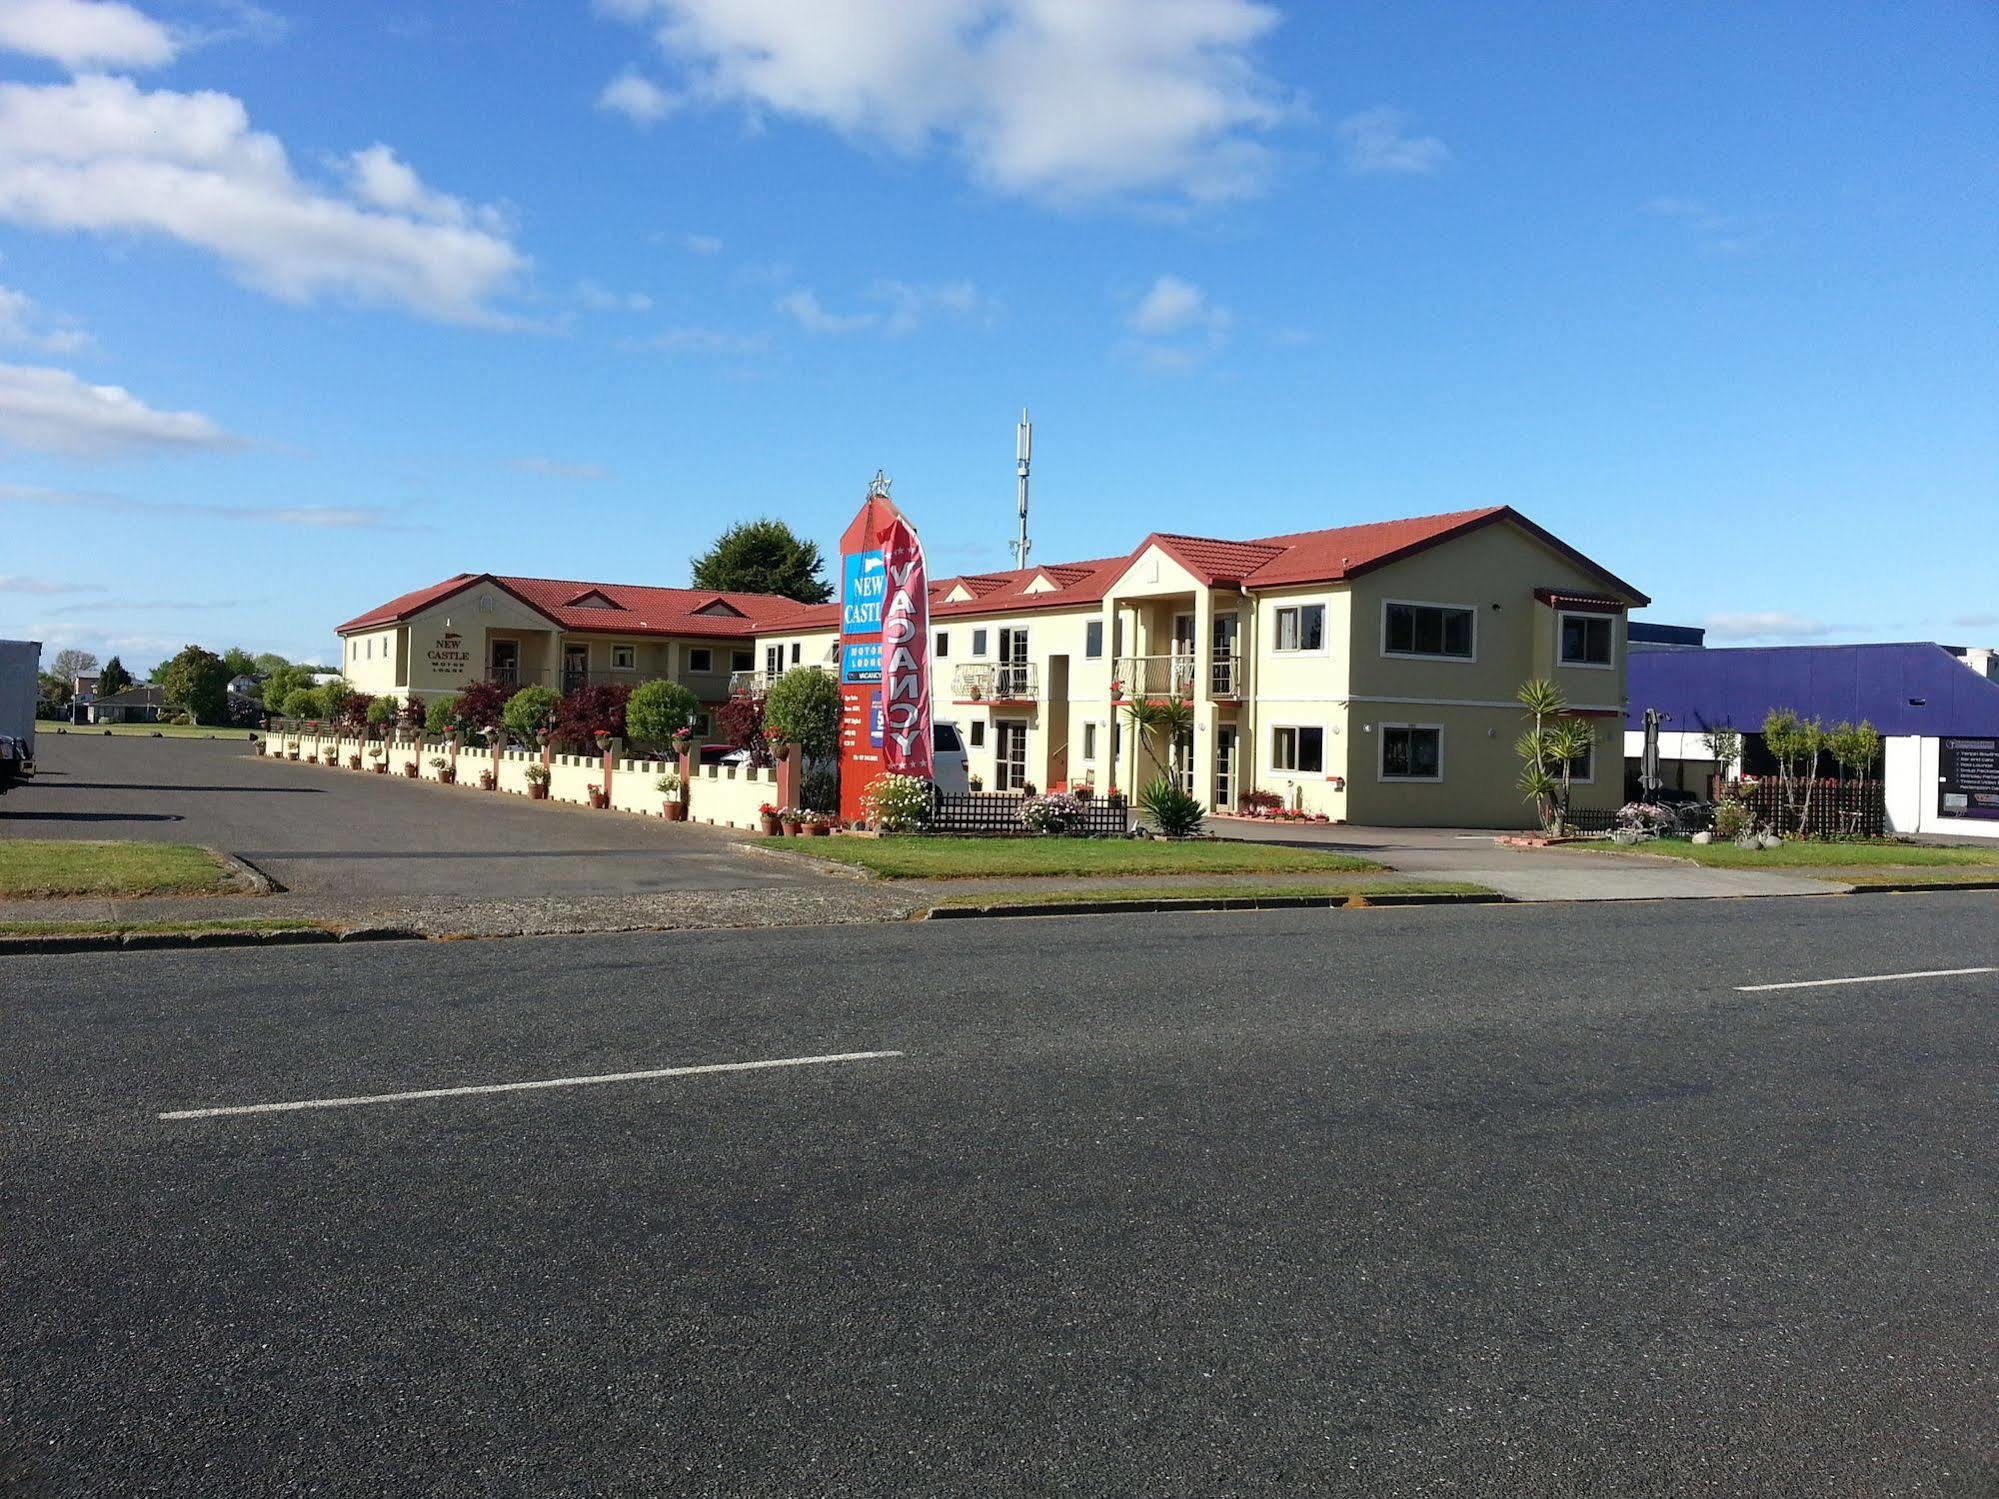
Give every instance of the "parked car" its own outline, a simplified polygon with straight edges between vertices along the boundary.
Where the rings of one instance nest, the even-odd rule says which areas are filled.
[[[0,794],[16,782],[33,774],[35,749],[35,719],[40,653],[40,643],[23,641],[0,641]]]

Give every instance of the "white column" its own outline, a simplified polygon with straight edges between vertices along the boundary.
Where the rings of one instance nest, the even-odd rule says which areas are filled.
[[[1213,602],[1210,590],[1204,586],[1196,589],[1194,601],[1193,685],[1192,783],[1194,796],[1205,805],[1212,805],[1216,724],[1212,693],[1212,660]]]

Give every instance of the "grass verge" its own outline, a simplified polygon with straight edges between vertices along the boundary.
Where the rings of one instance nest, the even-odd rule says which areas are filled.
[[[129,933],[172,934],[215,931],[260,932],[329,929],[328,924],[301,918],[254,918],[256,919],[134,922],[108,921],[46,921],[0,922],[0,937],[23,936],[124,935]]]
[[[1771,849],[1746,850],[1728,841],[1699,846],[1683,839],[1660,839],[1628,846],[1603,842],[1557,845],[1564,850],[1592,854],[1667,856],[1682,859],[1707,867],[1735,869],[1780,868],[1815,868],[1838,869],[1999,866],[1999,848],[1926,845],[1897,842],[1824,842],[1788,840]]]
[[[227,867],[207,851],[193,845],[121,841],[11,839],[0,841],[0,898],[105,896],[194,895],[236,892],[239,888]]]
[[[1816,876],[1830,883],[1842,883],[1859,887],[1944,884],[1999,887],[1999,866],[1971,867],[1959,866],[1954,868],[1927,868],[1866,870]]]
[[[936,906],[957,908],[993,905],[1050,905],[1080,901],[1133,902],[1172,899],[1265,899],[1283,897],[1372,897],[1388,895],[1488,895],[1488,888],[1468,882],[1355,880],[1339,882],[1311,882],[1193,886],[1184,885],[1114,886],[1016,892],[991,891],[948,896],[936,902]]]
[[[1384,866],[1350,855],[1278,846],[1225,842],[1165,843],[1141,840],[1034,838],[1012,839],[949,838],[914,835],[879,838],[824,838],[802,843],[771,843],[769,847],[864,868],[886,879],[929,879],[1031,877],[1110,877],[1134,875],[1379,872]]]
[[[102,736],[108,732],[115,737],[149,737],[155,733],[168,738],[248,740],[254,731],[240,728],[133,723],[127,724],[72,724],[38,721],[36,725],[37,735],[53,736],[59,728],[74,736]]]

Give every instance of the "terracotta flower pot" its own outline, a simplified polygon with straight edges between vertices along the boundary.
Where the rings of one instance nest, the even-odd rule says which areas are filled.
[[[763,836],[772,837],[779,836],[781,832],[781,822],[776,816],[768,814],[759,814],[759,829]]]
[[[600,792],[589,793],[589,804],[593,809],[606,810],[609,805],[608,794]]]
[[[539,783],[530,783],[529,788],[530,799],[539,800],[548,800],[549,787],[546,782]]]
[[[799,821],[792,819],[785,819],[782,824],[783,830],[786,836],[800,836],[802,825]]]
[[[349,766],[351,769],[358,770],[362,768],[362,757],[357,754],[349,756]]]
[[[386,761],[378,761],[373,764],[373,772],[379,775],[385,775],[389,768]]]
[[[439,781],[444,784],[451,784],[455,783],[455,770],[449,768],[439,771]]]
[[[676,799],[667,799],[663,805],[663,814],[666,820],[672,822],[683,822],[687,820],[688,809],[685,803]]]
[[[404,773],[406,778],[414,779],[419,778],[420,773],[420,769],[415,763],[406,763],[404,767]]]
[[[806,825],[806,832],[808,836],[817,837],[829,836],[831,830],[829,825],[825,823],[815,823]]]

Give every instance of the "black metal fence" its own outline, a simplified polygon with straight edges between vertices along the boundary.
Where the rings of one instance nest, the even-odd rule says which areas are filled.
[[[1019,835],[1028,832],[1020,817],[1027,798],[1015,793],[940,794],[936,797],[929,831],[942,833],[993,836]],[[1129,830],[1129,808],[1123,797],[1094,796],[1079,803],[1081,810],[1077,833],[1094,836],[1121,836]]]
[[[1795,785],[1788,800],[1778,780],[1772,778],[1743,789],[1742,798],[1756,821],[1784,835],[1823,838],[1856,837],[1878,838],[1886,836],[1885,785],[1878,781],[1819,782],[1811,787],[1809,810],[1801,807],[1806,795],[1803,785]]]

